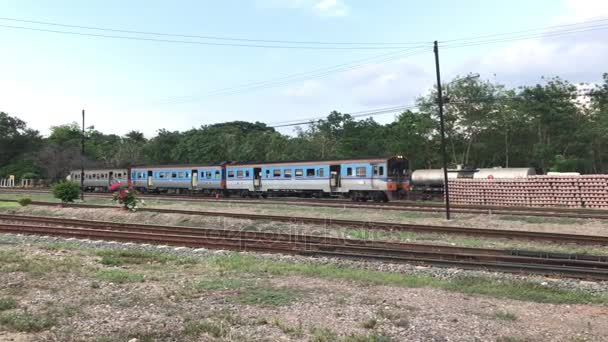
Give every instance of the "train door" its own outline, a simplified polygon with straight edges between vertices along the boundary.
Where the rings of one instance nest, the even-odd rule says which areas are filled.
[[[337,189],[341,186],[340,182],[341,166],[339,165],[330,165],[330,188],[332,192],[337,191]]]
[[[386,175],[385,164],[383,163],[380,163],[376,164],[372,164],[372,188],[377,189],[383,189],[382,185],[386,183]]]
[[[253,177],[254,189],[258,191],[261,186],[262,172],[261,168],[254,168],[253,171]]]
[[[148,171],[147,174],[147,185],[148,187],[152,187],[153,185],[153,171]]]
[[[191,173],[191,183],[192,189],[196,189],[198,185],[198,170],[192,170]]]
[[[115,183],[114,176],[113,170],[112,172],[111,170],[108,174],[108,186],[109,186]]]

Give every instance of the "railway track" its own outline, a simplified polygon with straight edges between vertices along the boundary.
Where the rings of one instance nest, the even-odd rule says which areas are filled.
[[[297,198],[281,199],[277,198],[269,199],[263,199],[241,198],[237,199],[225,198],[215,198],[177,195],[159,195],[141,194],[141,198],[165,201],[173,201],[177,200],[191,202],[231,203],[235,204],[286,205],[306,207],[325,207],[359,209],[409,211],[438,213],[444,211],[443,203],[429,202],[398,201],[386,203],[361,203],[338,199],[313,199]],[[600,209],[580,208],[536,207],[521,207],[476,205],[451,205],[452,213],[483,214],[546,217],[588,219],[597,219],[601,220],[608,219],[608,211]],[[0,193],[17,193],[48,194],[48,191],[40,190],[11,190],[1,189]],[[84,196],[91,198],[109,198],[107,193],[88,193]]]
[[[347,239],[308,235],[242,231],[220,229],[131,224],[83,220],[13,215],[0,215],[0,232],[17,234],[46,235],[72,238],[171,245],[198,248],[223,249],[242,251],[254,251],[361,259],[370,259],[472,269],[483,269],[521,273],[528,273],[596,280],[608,280],[608,257],[584,255],[472,248]]]
[[[479,237],[547,241],[563,243],[593,245],[608,245],[608,236],[576,234],[553,233],[530,231],[466,227],[411,224],[387,222],[380,222],[307,217],[235,213],[154,208],[142,208],[138,211],[147,212],[216,217],[224,217],[249,220],[285,222],[296,224],[312,224],[328,228],[333,227],[339,227],[360,228],[372,230],[401,231],[442,234],[455,234]],[[84,204],[69,204],[63,206],[77,208],[103,208],[117,210],[115,206],[108,206]],[[57,203],[33,201],[31,205],[48,206],[57,206]]]

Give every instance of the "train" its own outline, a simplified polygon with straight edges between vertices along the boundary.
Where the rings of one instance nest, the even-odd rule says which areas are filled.
[[[90,169],[85,170],[82,183],[86,191],[106,191],[114,183],[130,184],[137,190],[144,193],[184,193],[217,196],[263,197],[274,196],[337,197],[350,198],[355,201],[367,201],[386,202],[390,200],[404,197],[410,187],[410,171],[408,159],[400,156],[370,158],[269,162],[230,162],[182,165],[152,165],[134,166],[126,168]],[[72,170],[66,179],[81,184],[81,170]]]

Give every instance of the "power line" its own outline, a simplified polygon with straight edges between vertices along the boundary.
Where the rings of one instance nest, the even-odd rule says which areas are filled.
[[[428,52],[424,49],[418,49],[402,55],[394,53],[373,57],[366,59],[311,71],[293,74],[270,80],[253,82],[215,90],[199,95],[186,96],[166,99],[158,104],[176,104],[197,101],[203,98],[227,96],[244,93],[255,90],[266,89],[289,84],[298,81],[304,81],[314,79],[320,79],[325,78],[339,72],[344,72],[353,70],[376,63],[385,62],[408,57]],[[382,56],[386,57],[382,59],[376,59]],[[356,63],[361,61],[368,61],[364,63]]]
[[[74,28],[111,32],[162,36],[188,38],[192,38],[212,40],[234,41],[251,42],[271,43],[292,44],[334,45],[416,45],[425,44],[429,42],[342,42],[320,41],[306,41],[284,40],[276,40],[258,39],[244,38],[226,37],[207,35],[201,35],[183,34],[143,31],[128,30],[91,26],[86,26],[66,24],[51,22],[30,20],[18,19],[14,18],[0,17],[0,20],[35,24]]]
[[[5,25],[0,25],[0,27],[6,28],[44,32],[60,34],[105,38],[129,40],[154,42],[197,45],[212,46],[241,47],[256,48],[289,49],[316,50],[385,50],[403,48],[403,46],[318,46],[306,46],[284,45],[245,44],[196,41],[179,40],[167,39],[112,35],[69,31],[65,31],[37,28],[19,26]]]
[[[418,107],[418,105],[406,105],[402,106],[392,107],[356,112],[346,113],[342,113],[342,114],[351,116],[353,118],[373,116],[402,112],[406,110],[413,109]],[[297,126],[304,125],[312,124],[323,120],[326,118],[314,118],[310,119],[303,119],[298,122],[283,124],[268,125],[268,127],[276,128]]]

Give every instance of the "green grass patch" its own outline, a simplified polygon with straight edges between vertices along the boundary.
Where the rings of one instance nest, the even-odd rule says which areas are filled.
[[[144,280],[144,276],[138,273],[132,272],[126,270],[118,269],[113,269],[109,270],[102,270],[96,273],[95,277],[101,280],[118,284],[128,283],[143,282]]]
[[[209,320],[203,320],[205,321],[194,322],[190,322],[185,325],[183,332],[184,335],[193,336],[199,336],[206,333],[213,337],[217,338],[221,338],[226,336],[230,330],[230,326],[224,322],[216,322]]]
[[[300,299],[303,295],[302,291],[288,287],[281,287],[277,288],[271,287],[255,287],[253,288],[244,290],[233,298],[236,302],[249,305],[272,306],[280,306],[287,305]]]
[[[96,252],[96,255],[101,257],[100,262],[105,265],[112,266],[118,266],[130,264],[146,264],[157,263],[164,264],[178,260],[178,257],[164,253],[158,253],[145,251],[131,250],[105,249]]]
[[[493,317],[496,319],[506,321],[513,321],[517,320],[517,316],[513,313],[508,311],[498,311],[494,313]]]
[[[301,321],[299,321],[297,325],[291,325],[286,323],[282,321],[277,317],[275,317],[271,322],[271,324],[275,326],[281,330],[284,334],[289,335],[296,338],[300,338],[303,336],[304,332],[303,326]]]
[[[361,335],[353,334],[341,339],[340,340],[340,341],[345,342],[391,342],[392,340],[391,338],[387,336],[374,334],[370,335]]]
[[[202,280],[194,283],[192,286],[195,290],[201,291],[214,290],[230,290],[248,287],[252,284],[250,282],[246,282],[240,279],[223,277],[221,278],[211,278]]]
[[[21,313],[7,313],[0,315],[0,324],[10,330],[25,332],[39,332],[51,328],[57,324],[56,320],[52,317],[47,315],[37,315],[30,313],[25,312]]]
[[[245,273],[252,273],[260,276],[275,275],[293,275],[354,281],[374,285],[385,285],[405,287],[424,287],[437,288],[460,293],[482,295],[486,295],[497,298],[504,298],[536,302],[565,304],[588,303],[608,303],[608,294],[595,294],[579,290],[560,289],[522,280],[502,280],[485,277],[461,277],[445,280],[423,275],[382,272],[351,267],[343,267],[336,265],[325,265],[287,262],[268,260],[261,260],[254,257],[235,254],[217,256],[211,259],[211,264],[222,272]]]
[[[6,298],[0,298],[0,311],[4,311],[16,308],[17,307],[17,303],[15,299],[13,298],[8,297]]]
[[[333,342],[338,340],[338,336],[335,332],[328,328],[324,327],[316,327],[312,329],[311,330],[311,336],[309,340],[309,341],[314,342]]]
[[[548,223],[570,225],[582,222],[579,219],[569,218],[550,217],[532,216],[516,216],[504,215],[499,217],[500,220],[509,221],[516,221],[523,222],[531,224],[544,224]]]
[[[0,202],[0,209],[11,209],[16,208],[20,206],[19,203],[15,202]]]

